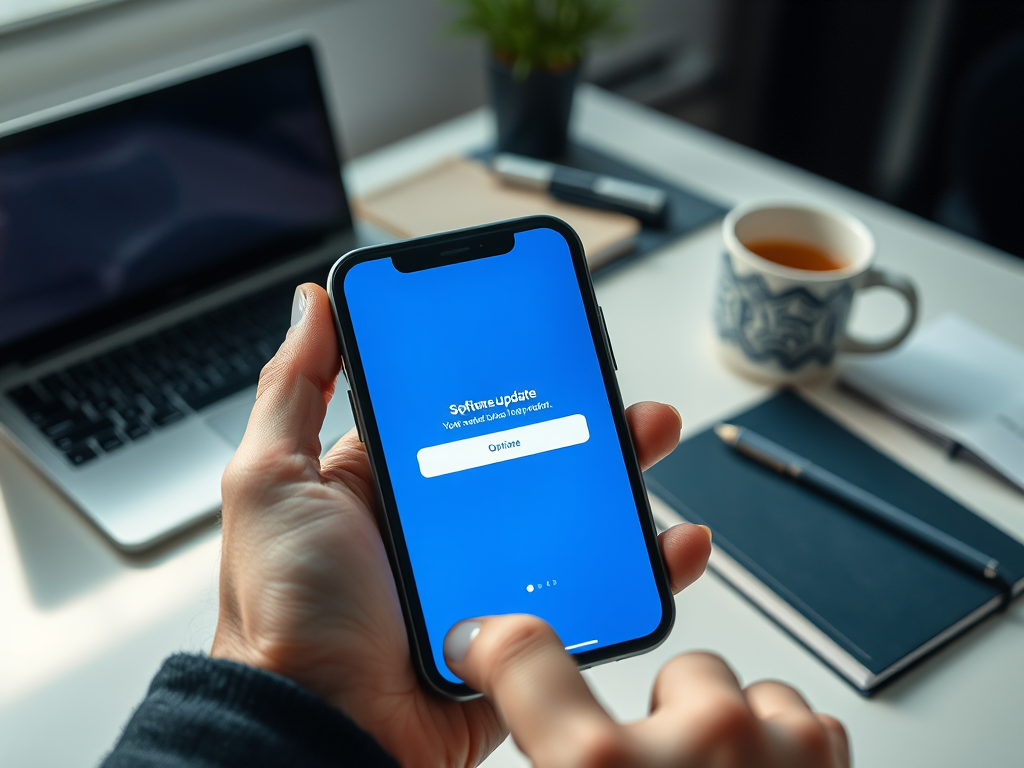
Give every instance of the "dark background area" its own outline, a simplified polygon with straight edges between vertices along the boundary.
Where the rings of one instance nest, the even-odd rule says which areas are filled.
[[[717,61],[704,78],[646,103],[660,110],[938,222],[1024,258],[1024,1],[960,0],[728,0],[724,4]],[[632,82],[621,77],[601,84],[628,95]],[[649,72],[659,66],[654,59],[646,64]]]

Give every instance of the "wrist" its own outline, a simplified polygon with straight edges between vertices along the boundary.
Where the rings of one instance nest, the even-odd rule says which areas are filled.
[[[222,620],[218,624],[209,654],[211,658],[231,661],[278,675],[291,679],[289,675],[282,672],[280,665],[274,664],[263,654],[258,652],[253,644],[246,641],[243,634],[233,628],[227,628]]]
[[[287,652],[276,644],[267,643],[248,637],[245,630],[229,622],[219,621],[209,654],[211,658],[228,660],[267,672],[287,679],[341,711],[347,711],[339,704],[339,697],[326,685],[322,674],[307,674],[308,666],[296,662],[296,654]]]

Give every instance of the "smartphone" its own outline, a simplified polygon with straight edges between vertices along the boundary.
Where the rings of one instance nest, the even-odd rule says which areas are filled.
[[[380,496],[380,529],[389,554],[406,621],[414,664],[426,685],[453,699],[476,696],[446,665],[441,646],[448,630],[461,619],[522,612],[545,619],[584,668],[650,650],[666,637],[674,621],[674,607],[639,466],[625,419],[611,348],[579,238],[567,224],[553,217],[537,216],[351,251],[334,264],[328,282],[355,421],[368,455]]]

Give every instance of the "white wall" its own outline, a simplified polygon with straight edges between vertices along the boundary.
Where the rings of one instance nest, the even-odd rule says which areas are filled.
[[[355,155],[479,105],[485,96],[479,46],[445,34],[449,8],[434,0],[129,0],[0,36],[0,121],[291,31],[306,30],[320,45],[324,74],[347,155]]]
[[[485,101],[484,50],[479,43],[454,37],[445,31],[453,10],[442,0],[128,0],[0,35],[0,121],[295,30],[306,30],[320,45],[324,74],[347,156],[352,157],[477,106]],[[687,44],[714,56],[718,4],[713,0],[634,0],[635,33],[615,50],[597,52],[588,71],[599,75],[656,47]]]

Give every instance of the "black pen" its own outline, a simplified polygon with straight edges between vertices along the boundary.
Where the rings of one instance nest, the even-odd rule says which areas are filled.
[[[721,422],[713,430],[729,446],[748,457],[855,509],[880,524],[896,531],[914,542],[965,570],[1000,587],[1007,602],[1012,595],[1012,583],[1007,577],[998,560],[984,553],[787,449],[746,428]]]
[[[664,226],[668,208],[668,196],[665,189],[580,170],[509,153],[499,153],[491,162],[492,170],[506,183],[545,191],[553,197],[583,206],[614,210],[628,214],[651,226]]]

